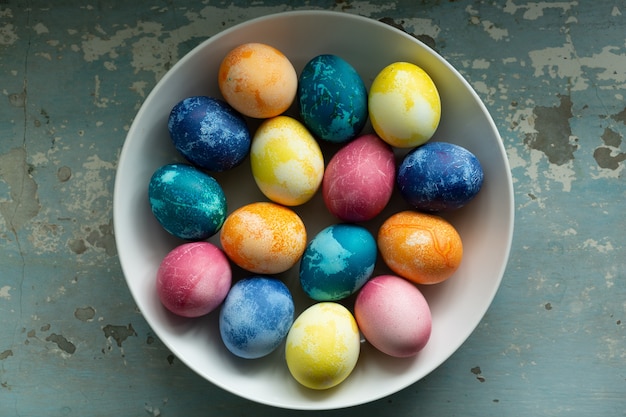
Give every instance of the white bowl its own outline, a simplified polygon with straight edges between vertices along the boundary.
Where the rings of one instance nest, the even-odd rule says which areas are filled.
[[[512,239],[514,214],[512,181],[504,148],[496,127],[486,108],[471,87],[451,65],[413,37],[384,23],[349,14],[319,11],[295,11],[257,18],[224,31],[203,42],[179,61],[155,87],[137,114],[126,139],[119,162],[114,193],[115,234],[121,266],[135,301],[154,332],[179,359],[204,378],[227,391],[260,403],[290,409],[333,409],[357,405],[385,397],[416,382],[439,366],[462,345],[482,319],[499,287],[507,262]],[[167,120],[170,110],[179,100],[192,95],[219,96],[216,73],[222,58],[232,48],[245,42],[263,42],[278,48],[292,61],[298,73],[308,60],[319,54],[329,53],[341,56],[356,68],[368,87],[376,74],[385,66],[395,61],[408,61],[419,65],[431,75],[439,90],[442,102],[442,120],[433,140],[442,140],[459,144],[473,152],[481,162],[485,176],[483,188],[470,204],[446,216],[458,230],[464,243],[464,259],[456,274],[444,283],[421,288],[432,309],[433,331],[427,346],[413,359],[393,359],[363,343],[358,365],[348,379],[335,388],[323,391],[310,390],[299,385],[290,375],[284,359],[284,345],[263,359],[249,360],[236,358],[224,347],[219,335],[216,311],[200,319],[178,318],[167,312],[156,295],[155,274],[161,260],[169,251],[182,242],[167,234],[152,216],[147,195],[148,182],[153,172],[163,164],[182,160],[169,139]],[[265,200],[254,183],[247,160],[235,170],[216,176],[225,189],[230,211],[248,202]],[[296,210],[306,223],[310,239],[323,227],[337,221],[327,214],[320,196]],[[297,266],[280,276],[293,290],[298,312],[313,303],[299,289]],[[367,225],[375,235],[383,217],[407,207],[396,195],[381,216]],[[379,265],[376,273],[386,272],[384,265]],[[244,273],[235,269],[236,277]],[[218,242],[217,234],[211,241]]]

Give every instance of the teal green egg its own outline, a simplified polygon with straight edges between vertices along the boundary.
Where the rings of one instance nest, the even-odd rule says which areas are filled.
[[[377,255],[377,247],[375,239],[367,229],[357,224],[343,223],[329,226],[318,233],[308,244],[301,260],[299,274],[301,286],[305,293],[311,298],[318,301],[337,301],[348,297],[358,291],[369,279],[374,271]]]
[[[225,195],[221,186],[213,177],[190,165],[184,164],[168,164],[159,168],[153,173],[148,188],[149,203],[153,214],[164,229],[171,234],[182,239],[194,241],[207,239],[219,231],[225,220],[227,212],[227,205]]]
[[[301,117],[305,125],[317,138],[334,143],[345,143],[355,138],[362,130],[368,119],[368,96],[366,87],[358,72],[347,61],[336,55],[324,54],[311,59],[305,66],[300,74],[297,94]]]

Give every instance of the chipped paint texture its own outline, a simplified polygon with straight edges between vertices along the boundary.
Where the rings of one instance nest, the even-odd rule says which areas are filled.
[[[120,271],[113,232],[112,203],[116,167],[125,136],[139,107],[156,83],[181,58],[202,41],[246,19],[287,10],[316,8],[364,15],[398,27],[425,43],[460,70],[490,111],[503,139],[515,186],[516,230],[512,254],[502,286],[483,321],[457,354],[421,382],[389,399],[372,405],[372,414],[387,415],[392,404],[395,415],[414,416],[417,404],[421,415],[503,415],[510,409],[521,415],[624,415],[626,340],[626,188],[624,180],[626,161],[626,6],[619,1],[441,0],[350,1],[346,0],[274,1],[65,1],[59,2],[0,0],[0,319],[0,415],[205,415],[208,408],[227,416],[242,412],[239,400],[197,377],[162,344],[137,310]],[[250,415],[272,416],[278,411],[247,404]],[[344,415],[362,414],[360,407]]]

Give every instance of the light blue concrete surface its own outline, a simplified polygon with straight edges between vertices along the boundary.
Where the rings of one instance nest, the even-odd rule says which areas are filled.
[[[327,416],[375,415],[384,416],[626,416],[626,191],[624,173],[626,162],[626,4],[620,1],[408,1],[157,1],[40,1],[0,0],[0,416],[285,416],[299,413],[257,405],[225,392],[198,377],[168,351],[138,312],[119,267],[112,227],[113,182],[119,153],[133,116],[153,86],[174,63],[206,37],[253,17],[286,10],[316,8],[357,14],[394,23],[426,42],[461,71],[485,102],[499,128],[508,154],[515,186],[516,229],[510,261],[500,290],[479,327],[457,353],[425,379],[390,397],[355,409],[315,413]]]

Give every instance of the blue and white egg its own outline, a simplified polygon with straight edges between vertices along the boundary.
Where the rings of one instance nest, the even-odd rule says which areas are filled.
[[[177,150],[190,162],[209,171],[219,172],[228,170],[238,165],[245,159],[249,152],[251,144],[251,136],[245,118],[224,101],[215,98],[203,96],[187,97],[175,105],[169,114],[168,127],[171,138]]]
[[[239,281],[232,286],[220,310],[219,325],[220,334],[223,342],[229,351],[239,357],[247,359],[256,359],[267,355],[274,351],[285,339],[293,322],[295,308],[292,296],[287,286],[281,281],[275,278],[260,276],[253,276]]]
[[[149,183],[148,190],[149,201],[152,212],[158,221],[165,230],[176,237],[187,240],[204,240],[218,232],[224,223],[227,212],[227,204],[225,195],[221,186],[214,178],[194,166],[185,164],[168,164],[161,167],[154,172]]]
[[[375,239],[367,229],[357,224],[344,223],[332,225],[320,231],[308,244],[301,260],[299,274],[301,286],[305,293],[311,298],[318,301],[335,301],[343,299],[353,294],[361,288],[371,276],[375,266],[377,255],[377,248]]]
[[[455,144],[444,142],[429,142],[414,149],[405,156],[398,169],[396,181],[400,194],[411,205],[421,211],[434,212],[449,211],[463,207],[477,195],[482,187],[484,176],[482,167],[477,157],[467,149]]]
[[[324,54],[311,59],[305,66],[300,74],[297,95],[300,108],[300,114],[305,125],[318,138],[335,143],[344,143],[350,141],[358,135],[366,124],[368,117],[368,99],[366,87],[359,74],[349,63],[339,56],[328,54]]]

